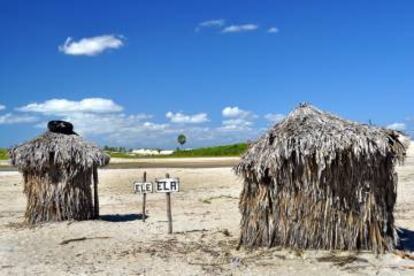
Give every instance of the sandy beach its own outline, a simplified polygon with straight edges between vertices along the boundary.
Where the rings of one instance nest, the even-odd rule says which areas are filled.
[[[244,249],[237,250],[239,227],[238,197],[241,190],[241,182],[233,173],[230,166],[238,159],[209,160],[218,163],[217,167],[203,166],[206,161],[199,160],[200,164],[193,160],[151,160],[152,167],[127,169],[100,169],[100,189],[101,219],[93,221],[50,223],[30,228],[22,223],[25,206],[25,198],[22,192],[22,179],[20,173],[11,171],[0,172],[0,275],[83,275],[87,274],[114,275],[273,275],[414,275],[414,261],[392,253],[378,256],[368,252],[349,252],[305,251],[274,248],[251,251]],[[398,167],[399,177],[398,198],[395,214],[397,226],[401,228],[404,250],[414,252],[414,147],[410,146],[405,166]],[[181,178],[183,190],[172,195],[173,235],[168,235],[167,230],[165,194],[149,194],[147,198],[148,216],[144,224],[141,214],[141,197],[132,192],[132,182],[140,179],[145,169],[150,179],[168,174]],[[126,164],[121,160],[113,160],[113,164]],[[164,162],[172,162],[168,168],[154,168],[166,166]],[[183,162],[180,169],[176,162]],[[192,167],[183,166],[192,162]]]

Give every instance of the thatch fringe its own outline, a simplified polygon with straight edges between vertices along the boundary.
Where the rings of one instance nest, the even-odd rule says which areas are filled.
[[[109,161],[109,157],[95,145],[85,142],[78,136],[47,132],[34,140],[14,148],[9,151],[12,162],[23,174],[24,180],[24,192],[27,197],[27,203],[25,215],[26,221],[31,224],[52,221],[59,221],[71,219],[80,220],[93,219],[96,213],[93,199],[91,186],[93,178],[93,173],[96,167],[106,165]],[[97,182],[97,171],[95,177]]]
[[[28,223],[33,224],[48,221],[59,221],[71,219],[80,220],[85,220],[94,218],[94,207],[90,187],[84,183],[91,183],[91,171],[80,173],[68,180],[64,175],[51,176],[50,174],[40,175],[24,173],[25,182],[24,187],[24,192],[27,196],[27,205],[25,215]],[[53,172],[59,174],[59,171]],[[55,177],[55,179],[50,179]]]
[[[242,216],[240,244],[250,247],[263,246],[280,246],[307,249],[350,250],[365,249],[381,252],[394,249],[398,238],[395,230],[393,212],[396,199],[397,176],[394,169],[397,160],[404,161],[407,146],[399,140],[400,133],[380,128],[347,121],[308,105],[301,105],[286,118],[253,144],[235,168],[236,173],[244,178],[244,185],[239,205]]]
[[[22,171],[44,171],[52,168],[52,166],[59,168],[72,168],[71,173],[75,174],[79,171],[95,166],[99,167],[108,164],[110,157],[96,146],[83,140],[80,136],[74,135],[67,135],[48,131],[42,135],[29,142],[23,144],[12,148],[9,152],[12,164]]]

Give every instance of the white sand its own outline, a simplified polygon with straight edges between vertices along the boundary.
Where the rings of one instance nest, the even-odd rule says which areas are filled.
[[[17,172],[0,172],[0,275],[18,275],[29,274],[62,275],[96,274],[111,275],[165,275],[169,274],[182,275],[219,274],[276,275],[346,275],[350,274],[367,275],[375,274],[384,275],[414,275],[414,261],[402,258],[394,254],[387,254],[379,257],[370,253],[359,253],[353,263],[340,264],[333,261],[322,262],[319,258],[329,256],[334,253],[309,251],[302,252],[274,249],[263,249],[250,252],[243,249],[236,251],[240,216],[238,210],[238,196],[241,189],[241,183],[233,174],[230,168],[215,168],[211,169],[146,169],[149,178],[162,176],[168,171],[171,175],[180,177],[183,183],[182,191],[172,196],[173,204],[174,235],[166,234],[167,230],[165,200],[165,194],[150,194],[147,198],[148,219],[145,223],[135,217],[141,213],[141,200],[139,196],[132,193],[131,183],[141,177],[143,170],[136,169],[100,171],[100,191],[101,213],[105,218],[122,220],[117,222],[105,220],[94,221],[51,223],[32,228],[21,225],[25,206],[25,199],[22,193],[22,178]],[[411,146],[405,167],[398,168],[400,181],[397,207],[395,213],[397,226],[414,231],[414,147]],[[65,245],[60,244],[63,240],[82,238],[99,238],[71,242]],[[411,249],[414,250],[414,233],[411,233]],[[336,252],[335,256],[347,256],[353,254]]]
[[[10,165],[10,160],[0,160],[0,166],[10,166],[11,164]]]

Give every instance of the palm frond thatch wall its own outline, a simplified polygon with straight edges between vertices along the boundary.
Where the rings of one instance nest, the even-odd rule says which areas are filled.
[[[12,163],[23,173],[24,181],[24,192],[27,197],[27,205],[25,215],[26,221],[31,224],[50,221],[59,221],[71,219],[82,220],[94,218],[95,214],[91,187],[93,171],[98,167],[103,166],[109,163],[109,157],[95,145],[85,142],[80,136],[51,132],[49,131],[31,141],[12,148],[9,152]]]
[[[380,252],[393,249],[398,239],[395,229],[393,213],[396,197],[397,176],[394,169],[397,161],[404,161],[407,145],[400,141],[400,133],[386,129],[355,123],[324,112],[310,105],[301,105],[282,121],[274,126],[256,142],[251,146],[234,170],[245,180],[239,205],[242,214],[240,244],[248,247],[269,246],[278,246],[307,249],[348,250],[365,249]]]

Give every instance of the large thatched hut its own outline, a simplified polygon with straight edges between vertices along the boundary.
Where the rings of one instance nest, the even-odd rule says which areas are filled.
[[[95,218],[99,215],[99,210],[97,190],[97,168],[108,164],[110,157],[96,146],[85,141],[74,132],[71,124],[59,121],[53,121],[48,124],[49,131],[31,141],[15,147],[9,151],[12,164],[22,172],[24,180],[24,192],[27,197],[27,203],[25,215],[26,221],[31,224],[50,221],[59,221],[71,219],[84,220]],[[94,184],[93,195],[92,197],[92,184]]]
[[[302,104],[283,120],[275,125],[249,148],[234,171],[245,179],[239,205],[242,216],[240,244],[248,247],[273,246],[308,249],[347,250],[372,250],[378,252],[393,249],[398,239],[394,223],[393,211],[396,200],[397,176],[394,169],[397,161],[403,161],[406,153],[406,145],[400,141],[399,133],[378,127],[352,122],[322,111],[310,105]]]

